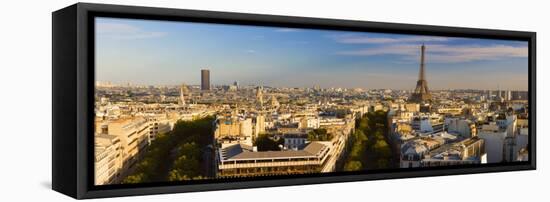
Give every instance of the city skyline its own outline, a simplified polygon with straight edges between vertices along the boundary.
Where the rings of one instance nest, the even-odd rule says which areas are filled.
[[[102,18],[97,18],[96,23],[96,80],[118,83],[130,83],[146,85],[177,85],[183,83],[190,85],[200,84],[200,69],[207,69],[211,70],[210,81],[211,85],[228,85],[236,81],[244,85],[259,85],[279,87],[310,87],[318,85],[323,88],[337,87],[348,88],[412,90],[417,79],[420,54],[419,48],[422,43],[426,45],[426,78],[430,83],[430,89],[480,89],[527,90],[528,81],[527,42],[406,35],[317,30],[268,27],[227,25]]]
[[[95,154],[94,183],[100,185],[219,179],[361,171],[441,167],[445,166],[478,165],[529,161],[529,109],[527,43],[511,41],[301,29],[98,18],[96,26],[96,84],[94,94],[94,150]]]

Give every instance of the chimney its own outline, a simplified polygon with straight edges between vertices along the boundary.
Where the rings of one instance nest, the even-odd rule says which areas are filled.
[[[101,125],[101,134],[108,134],[108,125]]]

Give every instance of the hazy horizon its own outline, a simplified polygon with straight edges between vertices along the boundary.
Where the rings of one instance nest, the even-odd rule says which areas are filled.
[[[426,75],[429,88],[434,90],[455,89],[479,89],[528,90],[528,42],[465,38],[445,37],[304,29],[233,25],[105,18],[96,18],[96,81],[109,81],[115,83],[130,83],[142,85],[177,85],[183,83],[190,85],[200,85],[200,69],[209,69],[211,85],[228,85],[236,81],[241,85],[261,85],[277,87],[311,87],[318,85],[323,88],[350,88],[412,90],[416,85],[420,60],[420,45],[426,44]]]

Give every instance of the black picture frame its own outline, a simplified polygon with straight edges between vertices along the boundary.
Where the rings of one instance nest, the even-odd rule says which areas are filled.
[[[52,61],[52,155],[52,189],[77,199],[122,196],[189,192],[264,187],[326,183],[433,176],[528,170],[536,170],[536,32],[528,32],[436,26],[343,20],[220,12],[144,7],[82,3],[78,3],[52,13],[52,44],[53,48]],[[528,42],[529,108],[529,161],[487,165],[400,169],[365,172],[314,174],[295,176],[260,177],[252,179],[208,180],[197,182],[173,182],[127,185],[110,185],[94,186],[93,181],[93,143],[94,69],[94,17],[111,17],[137,19],[149,19],[173,21],[198,22],[244,25],[277,26],[296,28],[307,28],[426,35],[496,39],[519,40]]]

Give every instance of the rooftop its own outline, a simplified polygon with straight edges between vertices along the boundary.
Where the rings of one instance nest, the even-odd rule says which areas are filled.
[[[322,143],[318,142],[311,142],[302,150],[271,151],[264,151],[254,152],[248,148],[249,146],[242,144],[236,144],[222,149],[221,151],[223,160],[250,160],[273,159],[298,158],[315,158],[319,157],[324,150],[328,149],[328,146]]]

